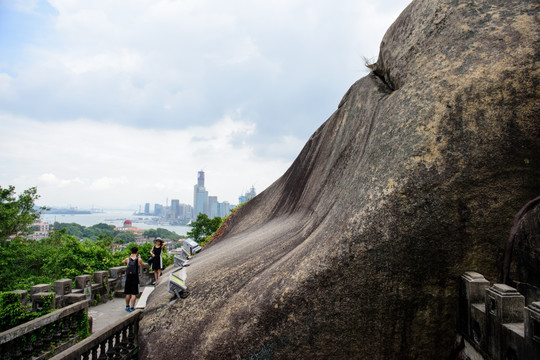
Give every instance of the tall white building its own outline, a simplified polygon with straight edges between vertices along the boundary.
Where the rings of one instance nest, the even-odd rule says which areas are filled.
[[[205,188],[204,183],[205,178],[204,175],[204,171],[198,171],[198,180],[196,185],[194,185],[194,195],[193,218],[196,219],[199,213],[203,213],[212,219],[215,217],[224,217],[228,215],[233,207],[227,202],[220,203],[217,196],[209,196]]]
[[[198,171],[198,176],[197,183],[194,187],[194,210],[193,215],[195,219],[199,213],[203,213],[208,215],[208,193],[205,188],[204,183],[204,171]]]

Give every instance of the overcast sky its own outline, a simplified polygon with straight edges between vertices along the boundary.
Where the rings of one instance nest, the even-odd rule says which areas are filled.
[[[36,185],[40,197],[38,205],[136,209],[147,202],[164,204],[172,199],[188,204],[193,203],[193,186],[201,169],[206,173],[206,189],[219,200],[238,204],[238,196],[254,186],[259,193],[280,177],[291,164],[313,132],[335,111],[341,98],[354,82],[367,74],[364,58],[376,60],[383,34],[410,1],[405,0],[116,0],[77,1],[73,0],[0,0],[0,187],[15,185],[17,193]]]

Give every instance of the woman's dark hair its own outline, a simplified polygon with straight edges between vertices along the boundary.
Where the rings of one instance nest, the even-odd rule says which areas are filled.
[[[138,248],[135,246],[131,248],[131,252],[132,254],[136,254],[138,252]]]

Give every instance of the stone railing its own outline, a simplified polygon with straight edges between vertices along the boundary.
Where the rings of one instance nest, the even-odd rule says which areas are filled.
[[[88,321],[84,321],[87,317],[88,301],[82,301],[50,313],[1,333],[0,334],[0,357],[7,360],[16,359],[46,359],[55,354],[60,352],[76,343],[79,338],[79,330],[88,334]]]
[[[527,359],[540,359],[540,302],[530,301],[530,305],[525,306],[525,298],[515,288],[502,284],[491,284],[481,274],[474,272],[466,272],[461,277],[457,326],[458,332],[464,338],[463,345],[463,359],[506,359],[510,360]]]
[[[86,330],[91,332],[92,319],[87,316],[89,306],[108,301],[113,296],[123,296],[123,287],[126,271],[126,266],[113,267],[108,271],[98,271],[92,275],[82,275],[75,278],[75,289],[72,288],[74,282],[70,279],[63,279],[55,281],[52,287],[48,284],[35,285],[31,287],[30,296],[26,290],[15,290],[14,293],[18,294],[22,304],[31,307],[33,311],[41,311],[45,303],[53,293],[52,309],[58,309],[51,313],[20,325],[0,334],[0,359],[45,359],[76,344],[80,337],[76,333],[82,324],[90,328]],[[138,331],[138,315],[128,317],[135,320],[124,320],[118,326],[121,332],[106,333],[112,338],[99,345],[109,354],[112,348],[117,349],[127,343],[134,344],[128,338]],[[151,284],[154,279],[153,273],[149,270],[148,266],[139,267],[139,277],[142,286]],[[82,323],[83,316],[88,320]]]
[[[74,281],[70,279],[63,279],[54,281],[53,286],[49,284],[43,284],[32,286],[30,290],[30,298],[26,290],[15,290],[13,292],[18,294],[22,303],[26,306],[30,299],[32,311],[40,311],[43,306],[43,302],[52,292],[54,295],[54,300],[51,307],[55,309],[59,309],[81,301],[86,300],[90,306],[105,302],[111,299],[111,296],[123,296],[123,282],[125,278],[126,266],[120,266],[109,269],[109,271],[100,271],[94,272],[93,276],[89,275],[81,275],[76,277]],[[139,277],[142,287],[151,284],[154,279],[154,277],[148,266],[143,266],[139,268]],[[72,287],[75,282],[75,288]]]
[[[94,334],[90,337],[62,352],[53,357],[51,360],[80,360],[115,359],[119,360],[128,359],[136,359],[138,350],[138,323],[143,310],[136,310],[124,318]]]
[[[63,359],[72,360],[98,360],[115,359],[120,360],[137,359],[138,347],[138,340],[139,320],[144,310],[138,309],[104,329],[92,335],[78,344],[56,355],[52,360],[59,360]],[[185,257],[175,256],[175,261],[174,266],[182,268],[188,265],[188,261]],[[125,266],[119,268],[111,269],[111,275],[117,277],[116,271],[122,271],[125,275]]]

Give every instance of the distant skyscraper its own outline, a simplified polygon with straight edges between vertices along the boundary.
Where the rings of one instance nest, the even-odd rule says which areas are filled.
[[[233,206],[227,202],[220,203],[217,196],[209,196],[205,188],[205,183],[204,171],[198,171],[198,180],[196,185],[194,185],[194,205],[193,207],[192,218],[196,219],[199,213],[203,213],[212,219],[216,217],[224,217],[228,215]],[[250,194],[254,197],[255,195],[255,189],[252,187]],[[189,212],[186,211],[186,216],[189,216]]]
[[[190,205],[184,204],[180,204],[180,208],[179,219],[181,220],[188,221],[193,219],[193,207]]]
[[[172,219],[178,219],[180,214],[180,205],[179,200],[175,199],[171,200],[171,208],[170,210]]]
[[[246,198],[249,200],[255,197],[256,196],[256,192],[254,186],[252,186],[249,192],[246,193]]]
[[[149,214],[150,212],[150,203],[146,203],[145,206],[144,214],[145,212],[145,214]]]
[[[226,201],[222,203],[218,203],[218,216],[223,218],[230,214],[231,210],[234,207],[228,202]]]
[[[243,195],[239,196],[239,202],[240,204],[252,199],[253,198],[256,196],[256,192],[254,186],[252,186],[250,190]]]
[[[204,188],[205,185],[204,184],[205,179],[204,172],[203,170],[202,170],[198,172],[197,185]]]
[[[208,215],[208,193],[205,188],[204,183],[204,171],[198,171],[198,176],[197,183],[194,187],[194,217],[196,218],[199,213],[203,213]]]
[[[213,218],[217,216],[219,216],[218,211],[218,200],[217,196],[208,196],[208,214],[209,218]]]

